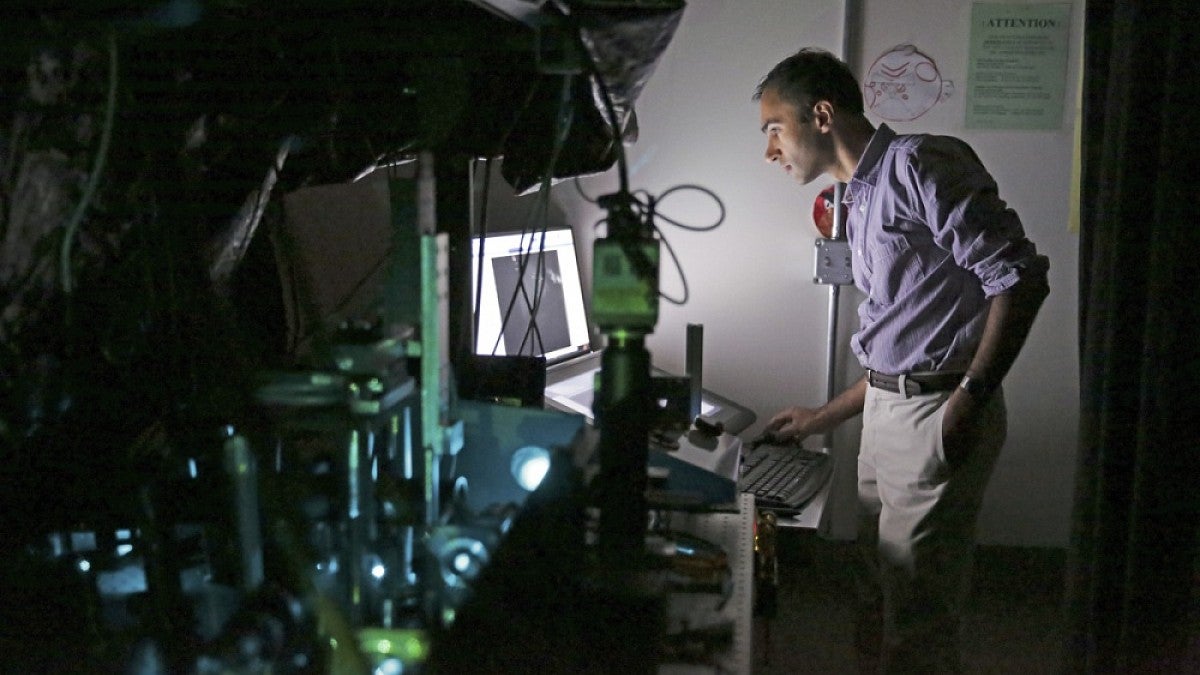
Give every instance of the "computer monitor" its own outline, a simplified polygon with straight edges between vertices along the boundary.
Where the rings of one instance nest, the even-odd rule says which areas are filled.
[[[480,294],[478,328],[475,345],[477,355],[520,355],[545,356],[547,365],[544,395],[546,406],[583,415],[589,422],[593,422],[594,388],[595,378],[601,366],[601,350],[593,349],[573,234],[569,228],[546,230],[544,241],[541,234],[501,233],[473,239],[473,293],[477,286]],[[753,423],[755,416],[749,409],[704,389],[699,412],[724,424],[727,430],[736,434]],[[542,281],[540,301],[534,299],[539,274]],[[657,368],[651,368],[655,376],[669,374]],[[483,251],[482,281],[480,277],[480,247]],[[530,317],[536,315],[536,331],[532,330]]]
[[[472,294],[478,308],[478,326],[475,339],[475,353],[481,355],[514,355],[543,356],[549,364],[591,351],[591,335],[580,277],[573,232],[567,227],[529,233],[501,233],[473,237],[472,262]]]

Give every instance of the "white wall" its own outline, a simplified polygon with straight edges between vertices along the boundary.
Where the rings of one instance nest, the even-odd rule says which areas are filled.
[[[757,104],[749,100],[756,84],[772,65],[803,45],[841,52],[843,3],[832,0],[690,0],[678,32],[637,102],[641,136],[628,150],[631,188],[658,194],[677,184],[694,183],[713,190],[725,202],[727,220],[717,231],[699,234],[668,227],[664,233],[681,258],[692,296],[684,307],[661,303],[660,322],[648,342],[657,365],[683,373],[685,328],[689,322],[705,325],[705,387],[750,406],[760,417],[749,437],[785,404],[820,404],[824,396],[828,289],[812,282],[814,240],[818,235],[810,217],[815,196],[829,181],[799,188],[777,168],[764,163]],[[911,42],[936,61],[944,77],[955,82],[955,93],[914,123],[890,123],[898,132],[925,131],[957,135],[970,142],[1000,183],[1001,194],[1022,216],[1029,236],[1051,260],[1051,293],[1023,353],[1006,382],[1010,424],[1009,440],[986,497],[980,525],[981,542],[1021,545],[1065,546],[1068,540],[1078,422],[1077,295],[1077,237],[1067,231],[1074,119],[1073,94],[1069,99],[1061,130],[1049,132],[981,132],[963,128],[970,4],[964,0],[872,0],[863,4],[859,73],[888,48]],[[839,458],[838,494],[832,506],[833,536],[849,536],[852,519],[852,467],[860,427],[855,421],[837,433],[834,445]],[[847,333],[854,328],[858,292],[851,287],[843,291],[838,373],[839,389],[862,374],[846,346]],[[699,193],[673,194],[661,207],[668,216],[698,225],[710,223],[715,212],[710,200]],[[553,192],[556,205],[585,238],[601,213],[578,197],[572,185],[558,185]],[[589,194],[601,194],[617,187],[615,171],[580,181]],[[663,292],[678,296],[682,288],[670,263],[664,261],[660,273]],[[1078,45],[1082,23],[1082,3],[1075,2],[1071,41]],[[1079,60],[1073,53],[1066,80],[1074,84]]]

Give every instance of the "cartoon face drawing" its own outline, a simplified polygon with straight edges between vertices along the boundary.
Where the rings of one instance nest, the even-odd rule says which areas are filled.
[[[935,62],[911,45],[901,45],[884,53],[872,65],[863,84],[866,107],[884,120],[900,122],[914,120],[927,112],[939,101],[949,95],[952,84],[943,80]]]

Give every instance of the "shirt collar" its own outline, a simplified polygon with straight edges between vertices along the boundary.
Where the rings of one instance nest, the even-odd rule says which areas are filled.
[[[855,186],[874,187],[879,175],[879,165],[892,140],[896,137],[896,133],[885,123],[881,123],[872,136],[859,161],[846,191],[846,200],[850,199]]]

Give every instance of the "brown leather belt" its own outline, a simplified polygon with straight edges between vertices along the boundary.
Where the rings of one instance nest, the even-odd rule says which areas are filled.
[[[960,372],[936,372],[914,373],[903,375],[889,375],[867,369],[867,381],[870,386],[895,393],[903,393],[910,395],[952,390],[961,382],[964,374]]]

